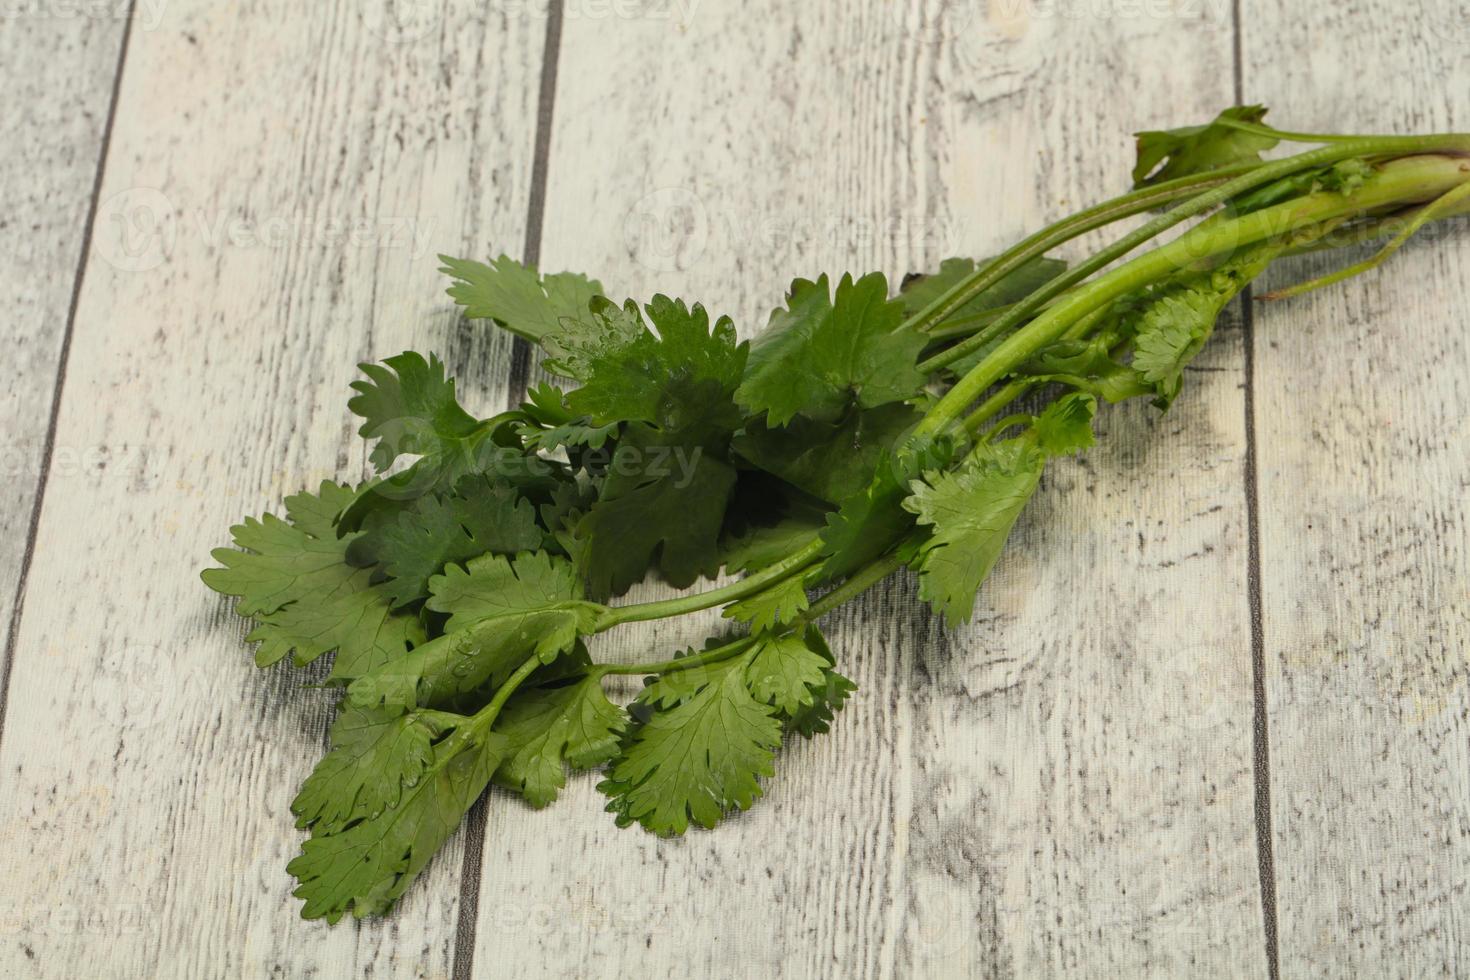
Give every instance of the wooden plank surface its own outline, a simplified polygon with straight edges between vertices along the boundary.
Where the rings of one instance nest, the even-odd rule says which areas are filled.
[[[455,961],[462,844],[448,847],[390,920],[365,925],[301,923],[283,866],[299,845],[286,805],[321,749],[331,695],[251,668],[233,615],[196,578],[229,523],[325,476],[359,477],[367,465],[344,405],[354,362],[414,346],[446,356],[471,407],[488,414],[510,397],[508,343],[460,323],[441,296],[434,251],[517,252],[526,236],[545,5],[206,3],[139,4],[80,306],[0,742],[0,976],[448,976]],[[860,691],[828,736],[786,747],[765,800],[715,831],[668,842],[612,826],[587,775],[544,814],[492,794],[469,961],[482,976],[1265,976],[1252,792],[1244,332],[1227,322],[1166,417],[1139,406],[1105,412],[1098,449],[1054,465],[967,629],[944,633],[901,578],[830,620],[827,631]],[[1052,5],[919,2],[675,3],[567,5],[547,188],[543,266],[592,272],[619,294],[679,293],[756,330],[792,275],[882,269],[895,279],[950,254],[982,255],[1125,184],[1131,129],[1201,119],[1233,98],[1230,12],[1212,3],[1070,15]],[[1375,277],[1256,312],[1254,393],[1281,975],[1454,976],[1465,974],[1469,825],[1470,462],[1469,343],[1461,326],[1470,244],[1442,234]],[[0,490],[0,623],[9,611],[122,24],[106,17],[0,18],[0,73],[20,87],[0,125],[1,246],[18,256],[0,275],[20,364],[0,406],[8,453]],[[1283,126],[1402,131],[1470,128],[1470,103],[1450,85],[1470,49],[1452,4],[1430,3],[1415,22],[1378,0],[1318,11],[1252,0],[1242,7],[1245,97],[1278,103]],[[718,627],[714,614],[622,630],[598,642],[608,658],[662,657]],[[1323,268],[1307,260],[1273,275],[1276,284]]]
[[[947,636],[900,580],[829,622],[834,649],[861,688],[828,737],[788,746],[758,807],[710,832],[666,842],[611,825],[590,777],[574,778],[561,802],[539,814],[499,794],[491,799],[476,936],[476,972],[522,976],[1253,976],[1265,971],[1253,831],[1240,333],[1227,328],[1166,419],[1141,408],[1109,413],[1100,449],[1057,466],[982,601],[978,624]],[[749,337],[796,274],[933,269],[946,254],[989,254],[1042,223],[1125,186],[1134,128],[1203,118],[1231,99],[1229,25],[1198,18],[1053,18],[1011,5],[972,6],[960,24],[953,4],[766,3],[698,7],[687,17],[572,17],[564,23],[542,265],[588,271],[622,296],[668,291],[731,314]],[[707,634],[715,620],[620,630],[598,642],[607,657],[657,659]],[[1133,95],[1124,104],[1097,98],[1097,78]]]
[[[123,447],[145,465],[135,477],[53,480],[44,502],[0,750],[0,873],[9,907],[0,947],[0,976],[77,977],[447,976],[451,967],[462,848],[449,848],[391,920],[362,927],[302,922],[283,867],[300,845],[286,806],[323,747],[331,694],[302,688],[299,674],[256,672],[226,603],[203,589],[197,574],[232,523],[325,476],[362,476],[365,456],[344,406],[356,362],[413,347],[439,350],[456,368],[467,400],[490,413],[506,399],[508,344],[459,326],[436,272],[435,249],[521,248],[543,38],[526,20],[467,5],[439,5],[405,27],[385,18],[382,4],[173,1],[154,28],[133,33],[61,411],[56,445]]]
[[[1257,312],[1256,342],[1262,563],[1273,808],[1282,977],[1450,977],[1470,974],[1470,669],[1470,454],[1470,332],[1470,238],[1459,222],[1407,248],[1377,273]],[[1411,133],[1470,129],[1470,93],[1450,79],[1463,77],[1470,54],[1470,26],[1457,4],[1404,5],[1366,0],[1332,8],[1251,1],[1243,6],[1246,97],[1276,106],[1277,124],[1289,128]],[[1268,285],[1284,285],[1344,262],[1338,255],[1272,270]]]
[[[0,70],[7,84],[6,111],[0,114],[0,212],[0,310],[0,339],[7,353],[9,379],[0,393],[0,602],[0,636],[8,636],[41,470],[57,372],[94,186],[125,21],[118,18],[19,16],[0,19]],[[66,466],[57,478],[75,477],[120,461],[109,457],[109,447],[62,445],[55,454]],[[5,648],[0,645],[0,677],[4,672]]]

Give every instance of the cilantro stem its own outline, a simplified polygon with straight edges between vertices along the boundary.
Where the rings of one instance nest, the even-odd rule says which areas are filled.
[[[1374,178],[1350,196],[1334,192],[1319,192],[1228,220],[1207,222],[1164,245],[1143,254],[1073,291],[1063,300],[1047,308],[1002,343],[946,393],[914,430],[911,439],[934,435],[956,420],[980,394],[1046,345],[1062,337],[1074,322],[1118,297],[1212,256],[1346,215],[1365,213],[1383,206],[1439,196],[1470,179],[1470,164],[1445,156],[1415,156],[1385,165]],[[1273,170],[1271,164],[1201,195],[1176,211],[1201,211],[1261,182],[1259,178],[1274,179],[1299,168],[1308,157],[1312,166],[1382,149],[1380,142],[1367,140],[1311,152],[1279,162],[1293,165]],[[1075,273],[1087,274],[1131,248],[1136,232],[1031,296],[1022,306],[1045,301],[1047,291]],[[1460,146],[1470,150],[1470,136],[1438,137],[1438,147]],[[1406,138],[1407,142],[1418,144],[1428,141]]]
[[[1273,162],[1257,165],[1239,176],[1218,184],[1134,230],[1072,269],[1046,283],[988,327],[993,336],[1003,333],[1032,315],[1048,301],[1142,244],[1185,220],[1210,210],[1239,194],[1304,169],[1314,168],[1353,157],[1394,152],[1406,154],[1443,152],[1470,153],[1470,134],[1451,134],[1443,136],[1355,138]],[[925,373],[931,373],[977,350],[986,342],[977,335],[922,362],[918,367]],[[1057,304],[1047,309],[1048,313],[1069,304]],[[1228,227],[1232,222],[1221,222],[1219,227]],[[1175,182],[1156,185],[1165,188]]]
[[[807,544],[780,561],[762,570],[723,587],[669,599],[610,608],[599,617],[593,629],[595,634],[621,624],[674,617],[728,603],[762,591],[769,585],[785,580],[820,556],[824,545],[819,537],[814,536]]]
[[[1361,245],[1398,234],[1404,227],[1406,222],[1413,222],[1425,208],[1434,206],[1434,202],[1430,205],[1395,212],[1350,225],[1340,231],[1315,237],[1285,250],[1282,255],[1293,256]],[[1447,207],[1437,208],[1431,220],[1442,220],[1470,213],[1470,199],[1462,199]]]
[[[914,435],[932,434],[954,421],[977,396],[1051,341],[1085,335],[1107,303],[1128,292],[1213,255],[1392,204],[1433,196],[1442,203],[1439,209],[1423,208],[1412,228],[1452,208],[1470,194],[1470,167],[1443,157],[1409,158],[1384,167],[1378,179],[1353,194],[1317,193],[1229,220],[1219,216],[1085,284],[1077,284],[1106,264],[1182,220],[1215,207],[1236,194],[1301,169],[1396,148],[1470,150],[1470,137],[1354,139],[1271,164],[1251,165],[1241,176],[1228,180],[1216,172],[1210,181],[1182,179],[1108,202],[1058,224],[997,258],[910,320],[908,324],[933,323],[1057,241],[1194,191],[1208,184],[1215,185],[1168,214],[1158,217],[1021,301],[1001,311],[974,336],[920,366],[928,370],[939,360],[946,364],[1035,314],[957,383],[924,418]],[[819,558],[825,544],[816,536],[779,562],[727,586],[692,595],[607,609],[594,626],[594,634],[624,623],[676,617],[754,595],[789,578]],[[805,625],[852,599],[903,566],[892,553],[863,567],[796,617],[788,629]],[[601,675],[659,674],[716,663],[747,651],[756,638],[746,637],[701,654],[649,664],[597,664],[592,668]],[[1001,388],[962,421],[966,432],[973,440],[982,427],[1036,383],[1020,378]],[[515,672],[476,719],[477,724],[490,724],[512,692],[537,666],[534,657]]]
[[[801,628],[857,596],[901,567],[903,563],[893,554],[873,562],[861,569],[836,588],[819,599],[787,626],[785,632]],[[591,669],[600,676],[613,675],[648,675],[668,673],[718,663],[746,652],[756,641],[756,637],[748,636],[700,654],[653,663],[615,664],[595,664]]]
[[[1020,304],[1014,303],[993,311],[986,311],[994,314],[977,330],[968,330],[958,336],[969,335],[962,342],[972,350],[979,350],[992,340],[1015,327],[1015,320],[1009,316]],[[920,363],[921,371],[928,364],[954,348],[950,348]],[[952,337],[957,335],[946,329],[945,333]],[[947,324],[962,321],[946,321]],[[941,332],[936,331],[936,336]]]
[[[946,319],[932,329],[926,331],[926,336],[936,341],[967,337],[992,323],[1014,307],[1016,303],[1008,303],[983,310],[977,313]]]
[[[539,656],[532,656],[522,663],[507,679],[500,687],[487,705],[471,717],[470,727],[476,731],[491,729],[501,710],[514,692],[541,664]]]
[[[1437,203],[1421,210],[1415,222],[1394,241],[1399,243],[1426,220],[1450,212],[1470,195],[1466,165],[1444,157],[1409,157],[1381,169],[1379,178],[1352,195],[1324,191],[1230,220],[1219,214],[1174,241],[1139,256],[1093,281],[1079,286],[1081,280],[1136,245],[1189,216],[1207,211],[1238,193],[1303,168],[1386,149],[1385,143],[1421,145],[1427,141],[1419,138],[1385,138],[1381,140],[1353,140],[1253,169],[1242,177],[1221,183],[1171,213],[1154,220],[1012,307],[968,341],[921,365],[921,369],[973,343],[977,347],[1046,303],[1040,314],[1011,336],[967,374],[929,412],[910,438],[934,434],[955,420],[985,390],[1052,341],[1086,336],[1107,304],[1127,292],[1212,256],[1310,227],[1333,223],[1383,206],[1432,195]],[[819,556],[823,543],[817,538],[800,551],[762,573],[720,591],[626,608],[640,612],[613,614],[610,623],[677,615],[757,592]],[[797,620],[806,622],[863,590],[902,564],[892,558],[856,573]],[[982,427],[1037,383],[1016,379],[993,394],[961,422],[968,438],[977,440]],[[1470,135],[1428,138],[1438,147],[1470,150]],[[1362,262],[1342,277],[1369,266]],[[929,309],[943,307],[944,296]]]
[[[1051,340],[1085,337],[1107,302],[1144,283],[1195,261],[1290,231],[1343,219],[1337,212],[1362,213],[1378,205],[1370,195],[1356,199],[1326,193],[1287,203],[1239,219],[1215,221],[1201,226],[1172,243],[1139,257],[1107,275],[1068,294],[1042,314],[1053,321],[1033,331],[1044,335],[1043,343],[1017,344],[1008,356],[1000,348],[961,381],[978,394]],[[1470,188],[1463,165],[1455,165],[1448,175],[1442,157],[1404,163],[1424,163],[1424,169],[1408,166],[1377,191],[1379,198],[1430,192],[1442,182],[1450,186],[1433,204],[1418,211],[1416,220],[1395,241],[1401,241],[1426,221],[1470,206]],[[860,570],[798,617],[800,623],[810,622],[877,583],[903,564],[891,555]],[[1039,382],[1018,378],[999,389],[962,421],[969,438],[976,439],[982,427]],[[952,399],[953,389],[930,414],[940,414],[945,402],[963,407],[974,400],[973,395]],[[926,418],[919,429],[936,432],[939,427]],[[976,374],[990,377],[983,385],[969,380]],[[983,372],[992,360],[1005,365],[998,373],[993,365]],[[1470,144],[1470,137],[1454,137],[1462,146]],[[1341,154],[1341,147],[1328,148]]]
[[[968,437],[972,440],[977,438],[982,426],[997,415],[1031,388],[1046,382],[1039,379],[1022,379],[1012,381],[995,392],[970,414],[964,418],[961,424]]]
[[[1289,142],[1324,144],[1345,142],[1357,138],[1362,138],[1363,134],[1348,135],[1311,133],[1283,130],[1264,124],[1247,122],[1222,116],[1214,120],[1213,124],[1257,135]]]
[[[795,620],[794,625],[804,625],[812,622],[841,605],[856,597],[901,567],[904,563],[895,555],[891,554],[874,561],[855,572],[840,585],[817,600]]]
[[[987,334],[978,342],[982,343],[990,339],[997,331],[990,331],[986,329],[1018,306],[1023,300],[994,307],[961,317],[947,319],[925,334],[935,341],[961,339],[973,336],[982,332]],[[1048,302],[1056,302],[1055,298]]]
[[[613,664],[595,664],[592,669],[600,675],[629,675],[662,674],[717,663],[735,656],[747,650],[755,641],[755,637],[748,636],[700,654],[653,663]]]
[[[1025,264],[1057,246],[1088,232],[1120,220],[1198,193],[1201,189],[1221,184],[1234,175],[1247,173],[1261,164],[1246,163],[1163,182],[1113,198],[1054,223],[1026,238],[978,268],[903,323],[896,329],[925,331]]]
[[[994,393],[961,422],[961,427],[970,440],[977,440],[981,427],[1032,388],[1049,383],[1045,378],[1017,378]],[[1100,307],[1079,319],[1062,335],[1061,340],[1075,340],[1085,338],[1102,320],[1107,307]]]
[[[1031,416],[1025,412],[1009,415],[999,420],[982,435],[977,437],[977,442],[982,444],[988,443],[999,433],[1012,426],[1021,425],[1031,421]]]
[[[1278,300],[1291,297],[1347,279],[1377,267],[1405,244],[1425,223],[1448,212],[1470,200],[1470,182],[1456,187],[1424,207],[1417,210],[1413,218],[1379,251],[1367,259],[1325,275],[1288,287],[1269,292],[1261,296],[1262,300]]]

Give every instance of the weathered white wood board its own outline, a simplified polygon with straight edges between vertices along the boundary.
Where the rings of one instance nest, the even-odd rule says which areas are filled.
[[[0,976],[448,976],[453,960],[463,847],[448,846],[391,919],[364,925],[301,923],[283,866],[300,845],[286,806],[321,749],[331,695],[250,667],[236,620],[196,579],[229,523],[325,476],[359,477],[366,463],[345,404],[353,363],[414,346],[444,354],[472,408],[496,411],[508,397],[509,344],[454,318],[435,270],[434,252],[517,253],[524,238],[545,20],[541,4],[139,3],[85,280],[0,747]],[[765,800],[715,831],[668,842],[614,827],[587,775],[543,814],[493,792],[480,882],[474,968],[482,976],[1262,976],[1266,971],[1252,801],[1243,334],[1227,322],[1167,417],[1138,406],[1105,411],[1096,450],[1055,465],[967,629],[945,634],[901,578],[829,620],[828,633],[860,691],[828,736],[786,747]],[[894,280],[950,254],[980,255],[1126,184],[1130,129],[1197,121],[1232,99],[1232,23],[1221,3],[1134,7],[890,1],[723,5],[676,0],[666,5],[567,5],[541,264],[597,274],[616,295],[673,291],[756,330],[792,275],[883,268]],[[1256,431],[1282,976],[1456,976],[1466,973],[1470,827],[1470,571],[1470,390],[1463,308],[1470,244],[1461,231],[1406,250],[1382,274],[1256,312]],[[0,239],[15,383],[0,395],[0,626],[8,620],[122,25],[99,17],[0,17],[0,71],[11,88],[0,126]],[[1417,19],[1384,2],[1311,9],[1251,1],[1242,6],[1245,97],[1278,103],[1279,124],[1300,128],[1418,131],[1470,128],[1464,92],[1470,35],[1451,3],[1429,3]],[[622,628],[597,643],[608,658],[661,657],[717,628],[713,613],[685,623]],[[1319,271],[1340,258],[1297,262],[1271,284]]]
[[[282,496],[329,476],[361,477],[365,458],[345,405],[356,362],[413,347],[438,350],[457,368],[466,400],[489,413],[505,402],[509,344],[459,326],[436,273],[435,250],[520,249],[524,228],[543,37],[528,20],[465,4],[432,6],[404,29],[384,19],[383,4],[172,1],[159,22],[132,35],[59,422],[57,446],[114,446],[139,464],[126,480],[96,473],[52,482],[44,503],[0,749],[0,870],[8,916],[0,945],[0,976],[78,977],[447,976],[452,960],[462,848],[451,845],[392,919],[363,926],[302,922],[283,867],[300,845],[286,806],[323,747],[331,693],[302,689],[300,673],[255,671],[233,614],[197,580],[199,571],[239,517],[278,507]]]
[[[522,976],[1024,976],[1263,975],[1265,967],[1252,812],[1250,655],[1247,622],[1241,334],[1228,327],[1166,419],[1140,408],[1108,413],[1099,449],[1057,466],[982,600],[978,624],[946,636],[903,580],[890,583],[828,624],[834,646],[861,689],[828,737],[788,746],[760,804],[713,831],[670,842],[613,827],[589,776],[574,778],[561,802],[539,814],[498,793],[491,800],[477,930],[476,972]],[[774,3],[671,5],[687,16],[567,16],[561,52],[541,264],[596,274],[617,296],[672,292],[734,316],[749,337],[795,275],[883,269],[894,279],[953,254],[982,255],[1127,183],[1133,128],[1205,118],[1231,99],[1230,24],[1203,20],[1197,7],[1175,18],[1049,18],[1021,5]],[[713,618],[688,626],[624,628],[597,643],[606,657],[659,658],[707,633]]]
[[[1470,972],[1470,623],[1470,335],[1470,236],[1463,221],[1405,249],[1377,273],[1257,311],[1256,343],[1262,571],[1281,972],[1284,977],[1463,976]],[[1276,106],[1277,124],[1292,129],[1415,133],[1470,128],[1470,98],[1462,83],[1470,64],[1470,23],[1456,4],[1363,2],[1329,6],[1244,3],[1245,96]],[[1362,256],[1319,257],[1272,271],[1268,285],[1281,286]]]
[[[20,16],[0,19],[0,64],[6,84],[6,110],[0,114],[0,257],[0,338],[6,349],[9,378],[0,392],[0,656],[2,660],[41,470],[58,366],[95,179],[124,23],[117,18]],[[107,463],[105,447],[60,445],[55,453],[64,465],[60,480]]]

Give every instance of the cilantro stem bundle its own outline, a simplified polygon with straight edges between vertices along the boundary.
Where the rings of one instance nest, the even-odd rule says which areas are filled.
[[[758,799],[784,737],[826,732],[851,691],[816,621],[903,566],[917,572],[920,594],[951,625],[962,624],[1050,459],[1091,447],[1097,403],[1144,397],[1167,410],[1224,307],[1279,256],[1389,239],[1378,255],[1272,296],[1316,288],[1375,267],[1427,221],[1470,212],[1470,135],[1343,137],[1275,131],[1248,105],[1201,126],[1139,134],[1135,190],[1051,225],[990,260],[951,259],[893,293],[882,274],[798,280],[755,341],[740,343],[732,322],[665,296],[616,306],[599,282],[571,272],[543,276],[504,257],[487,264],[445,257],[452,295],[470,317],[506,328],[545,351],[545,368],[568,384],[533,387],[521,407],[481,419],[464,409],[441,361],[408,352],[365,366],[350,403],[380,476],[355,487],[331,482],[286,499],[286,518],[246,519],[203,580],[237,600],[260,666],[332,656],[326,684],[344,689],[327,752],[291,805],[308,839],[289,867],[308,918],[377,915],[391,908],[492,782],[540,808],[555,800],[570,769],[603,768],[602,791],[617,822],[668,835],[715,823]],[[731,628],[696,651],[654,651],[640,664],[595,661],[587,641],[619,626],[719,607]],[[1072,268],[1049,253],[1084,233],[1160,208],[1164,210]],[[661,601],[621,605],[612,601],[651,574],[687,592]],[[627,707],[608,698],[605,677],[642,674],[645,688]],[[1267,163],[1260,155],[1287,140],[1326,145]],[[1192,218],[1199,222],[1161,245],[1155,239]]]

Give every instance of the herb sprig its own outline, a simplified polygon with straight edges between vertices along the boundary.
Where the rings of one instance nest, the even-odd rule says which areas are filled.
[[[291,805],[308,841],[290,866],[306,918],[381,915],[402,895],[491,782],[542,808],[555,800],[571,769],[598,769],[614,820],[669,836],[755,803],[785,737],[826,733],[852,690],[816,621],[903,566],[917,572],[921,596],[952,626],[963,623],[1051,458],[1088,449],[1097,405],[1142,396],[1166,411],[1224,307],[1279,256],[1389,237],[1381,255],[1275,296],[1311,289],[1372,268],[1426,221],[1470,211],[1470,135],[1343,137],[1285,132],[1263,124],[1264,108],[1243,105],[1202,126],[1139,134],[1133,191],[1057,222],[990,260],[953,259],[893,290],[881,274],[797,279],[756,340],[741,343],[730,320],[666,295],[618,305],[599,282],[571,272],[545,276],[504,256],[487,264],[444,257],[451,295],[471,319],[491,322],[541,347],[544,367],[566,383],[536,387],[519,408],[481,419],[466,409],[439,358],[408,352],[365,366],[350,403],[381,475],[358,486],[329,482],[285,500],[286,516],[245,520],[202,577],[252,623],[258,665],[333,658],[326,684],[344,689],[328,751]],[[630,665],[595,661],[587,641],[618,626],[720,607],[732,626],[701,649]],[[1071,268],[1050,252],[1078,235],[1159,208],[1155,217]],[[652,603],[613,602],[649,574],[683,589],[724,574],[739,578]],[[608,698],[604,678],[642,674],[645,688],[628,706]],[[1267,163],[1260,154],[1292,140],[1324,146]],[[1161,245],[1158,236],[1193,218],[1196,225]]]

